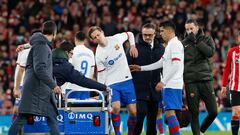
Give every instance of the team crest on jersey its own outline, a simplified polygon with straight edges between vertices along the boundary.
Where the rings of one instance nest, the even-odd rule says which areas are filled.
[[[239,56],[239,54],[236,54],[235,59],[235,63],[240,63]]]
[[[240,60],[238,58],[237,60],[236,58],[235,63],[240,63]]]
[[[118,49],[120,48],[118,44],[116,44],[115,47],[116,50],[120,50]]]

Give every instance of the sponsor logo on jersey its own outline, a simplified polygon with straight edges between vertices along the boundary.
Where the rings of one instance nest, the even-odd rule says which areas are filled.
[[[113,65],[114,64],[114,60],[110,60],[108,63],[109,65]]]
[[[123,54],[121,52],[117,57],[111,60],[110,60],[106,63],[109,63],[107,64],[111,66],[115,64],[115,62],[119,60]]]

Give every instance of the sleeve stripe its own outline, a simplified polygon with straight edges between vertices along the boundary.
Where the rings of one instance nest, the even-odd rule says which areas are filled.
[[[181,59],[179,58],[172,58],[172,61],[181,61]]]
[[[21,65],[18,63],[16,64],[18,65],[22,68],[25,68],[25,66]]]
[[[104,69],[98,71],[96,72],[101,72],[105,71],[105,67]]]
[[[126,39],[129,39],[129,35],[128,32],[124,32],[126,33],[128,38]]]

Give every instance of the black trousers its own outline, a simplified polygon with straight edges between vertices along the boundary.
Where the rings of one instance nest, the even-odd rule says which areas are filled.
[[[193,134],[194,135],[200,135],[200,131],[204,133],[214,120],[216,118],[217,114],[217,107],[215,94],[213,85],[213,81],[203,81],[201,82],[191,83],[185,84],[186,94],[187,101],[189,110],[190,111],[192,116],[191,127]],[[199,115],[199,105],[200,99],[204,101],[208,114],[205,118],[200,128],[199,123],[198,117]]]
[[[142,131],[144,119],[146,116],[147,124],[147,128],[146,135],[155,135],[157,134],[156,127],[156,120],[158,109],[158,102],[156,101],[151,101],[137,100],[137,121],[134,133],[136,135],[140,135]]]
[[[19,114],[11,126],[9,130],[8,135],[17,135],[21,129],[22,129],[25,124],[27,124],[27,117],[29,117],[25,114]],[[49,129],[50,135],[60,135],[60,132],[58,127],[57,116],[53,116],[55,115],[46,117],[47,119],[47,124]]]

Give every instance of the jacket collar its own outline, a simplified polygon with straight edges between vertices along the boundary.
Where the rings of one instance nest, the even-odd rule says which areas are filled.
[[[68,56],[66,52],[63,50],[59,48],[57,48],[53,50],[52,53],[52,57],[55,59],[64,59],[68,60]]]

